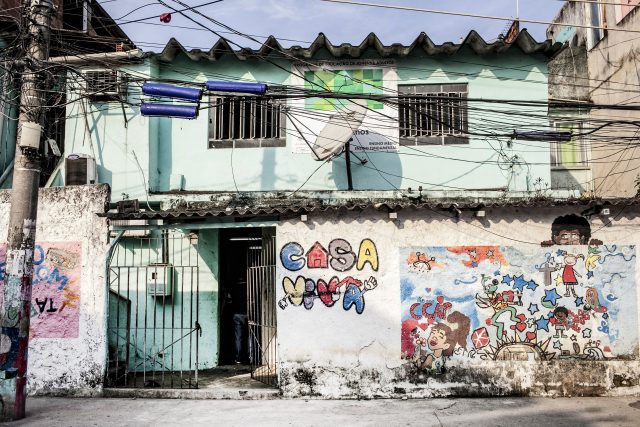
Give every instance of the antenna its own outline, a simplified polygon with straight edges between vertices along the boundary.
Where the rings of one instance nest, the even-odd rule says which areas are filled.
[[[519,20],[519,0],[516,0],[516,20]]]
[[[359,100],[352,100],[339,111],[335,114],[331,115],[325,126],[318,134],[313,152],[317,160],[321,161],[326,159],[341,152],[346,144],[352,139],[354,131],[360,127],[366,115],[367,109],[367,100],[361,99]]]

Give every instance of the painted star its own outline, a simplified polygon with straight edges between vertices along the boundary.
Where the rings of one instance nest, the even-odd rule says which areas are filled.
[[[519,290],[519,291],[523,291],[525,284],[527,284],[528,283],[524,280],[523,275],[519,275],[521,276],[513,276],[514,282],[513,288]]]
[[[601,316],[605,319],[608,319],[609,317],[608,313],[605,313]]]
[[[577,340],[577,338],[575,334],[572,334],[570,338],[572,340],[570,341],[576,342]]]
[[[565,252],[562,250],[558,249],[556,253],[557,256],[563,256]]]
[[[587,274],[587,278],[592,278],[594,275],[593,271],[588,271]]]
[[[583,338],[591,338],[591,329],[587,328],[585,328],[582,332]]]
[[[583,299],[582,297],[578,297],[575,299],[575,303],[577,307],[578,307],[584,304]]]
[[[532,281],[527,282],[526,286],[528,290],[529,289],[535,291],[537,289],[538,285],[535,281],[531,280]]]
[[[497,269],[494,273],[494,276],[498,276],[500,275],[500,271],[498,270]]]
[[[492,250],[488,250],[490,251],[487,251],[486,256],[488,257],[492,257],[494,256],[494,252]]]
[[[508,285],[512,280],[511,276],[509,275],[505,275],[507,276],[503,276],[502,283],[504,283]]]
[[[561,298],[561,295],[558,294],[555,288],[554,288],[550,290],[545,290],[545,295],[543,299],[543,301],[545,301],[549,302],[554,305],[558,304],[557,303],[557,299]]]
[[[477,267],[478,265],[478,263],[474,261],[471,263],[472,268],[473,267]]]
[[[477,256],[477,252],[474,248],[473,250],[469,250],[468,253],[471,257],[472,258],[476,258]]]
[[[554,341],[553,347],[556,349],[560,350],[562,349],[562,345],[559,340],[555,340],[557,341]]]
[[[531,303],[529,306],[528,311],[529,311],[531,315],[533,315],[539,311],[538,305],[536,304]]]
[[[545,331],[549,332],[549,320],[541,316],[535,323],[536,323],[536,330],[540,330],[544,329]]]
[[[560,285],[563,284],[562,276],[561,275],[557,275],[555,279],[555,281],[556,285]]]

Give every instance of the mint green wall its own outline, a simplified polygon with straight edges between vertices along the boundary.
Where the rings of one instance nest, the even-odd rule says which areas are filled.
[[[307,180],[303,190],[323,190],[346,189],[346,176],[343,158],[337,158],[323,165],[313,160],[310,155],[292,154],[290,137],[287,148],[208,149],[208,112],[204,108],[196,120],[140,117],[137,107],[126,107],[129,128],[124,127],[123,114],[119,104],[89,105],[89,125],[92,137],[92,146],[86,141],[84,120],[76,103],[70,107],[66,145],[68,153],[80,150],[92,154],[88,147],[93,147],[98,160],[100,181],[112,184],[112,201],[120,200],[122,192],[133,198],[145,198],[145,185],[154,191],[169,191],[170,174],[184,174],[184,189],[190,191],[233,191],[237,188],[242,191],[296,190]],[[444,185],[443,189],[483,189],[506,188],[522,191],[534,190],[534,181],[550,182],[549,143],[516,142],[509,147],[509,138],[473,137],[467,145],[401,147],[398,153],[368,153],[369,164],[353,166],[354,184],[356,189],[431,188],[430,184]],[[436,58],[418,55],[397,61],[398,84],[435,83],[468,83],[469,98],[547,100],[547,71],[544,58],[523,54],[515,47],[507,54],[479,56],[470,51]],[[182,56],[169,63],[128,67],[128,71],[163,79],[189,80],[197,82],[213,79],[262,81],[271,84],[289,84],[289,73],[261,60],[240,61],[229,55],[215,62],[193,62]],[[546,107],[519,107],[502,104],[469,104],[489,111],[469,110],[470,129],[504,134],[519,130],[546,129]],[[132,88],[129,99],[136,104],[140,99],[139,88]],[[278,61],[279,66],[289,69],[288,61]],[[287,133],[296,132],[289,122]]]
[[[202,230],[195,246],[185,233],[177,232],[170,237],[168,247],[169,261],[175,268],[173,294],[171,298],[153,297],[148,295],[146,284],[150,279],[150,264],[162,262],[162,250],[159,235],[156,231],[150,238],[124,238],[116,247],[111,265],[110,290],[129,302],[131,307],[129,341],[129,370],[142,371],[143,366],[148,370],[161,370],[162,362],[167,369],[188,370],[190,365],[194,366],[196,354],[195,340],[197,332],[188,334],[197,319],[202,329],[199,339],[198,365],[201,370],[217,366],[219,357],[218,302],[218,279],[219,275],[218,230]],[[123,314],[115,311],[115,304],[110,304],[110,329],[115,325],[114,319],[118,317],[123,321]],[[126,333],[124,328],[120,333],[119,344],[121,355]],[[110,345],[114,345],[114,334],[110,334]],[[160,352],[163,357],[151,357]]]
[[[12,89],[4,72],[0,69],[0,166],[0,177],[13,160],[15,151],[18,109],[16,104],[19,93]],[[0,183],[0,188],[11,188],[12,177],[10,174],[3,183]],[[5,40],[0,38],[0,49],[6,46]],[[16,100],[15,104],[6,102],[8,100]]]

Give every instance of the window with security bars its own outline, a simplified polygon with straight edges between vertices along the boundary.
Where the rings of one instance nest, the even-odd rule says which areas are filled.
[[[584,136],[580,136],[583,132],[583,122],[568,122],[564,121],[552,123],[556,131],[570,132],[574,135],[570,141],[562,142],[553,142],[551,145],[551,166],[559,168],[584,168],[589,166],[587,141]]]
[[[123,75],[115,70],[93,70],[84,72],[86,96],[93,101],[106,101],[121,100],[125,98],[127,86]]]
[[[286,121],[283,104],[270,100],[253,97],[211,97],[209,107],[209,148],[283,147],[286,145],[285,128]]]
[[[468,89],[466,84],[432,84],[427,85],[405,85],[399,86],[399,119],[400,141],[401,145],[424,145],[467,144],[469,140],[467,131],[468,127],[467,100]]]

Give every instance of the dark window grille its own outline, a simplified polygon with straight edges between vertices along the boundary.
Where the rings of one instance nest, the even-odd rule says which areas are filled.
[[[121,74],[120,74],[115,70],[99,70],[95,71],[87,71],[84,76],[86,84],[85,88],[88,98],[94,101],[99,101],[122,100],[126,95],[126,85]]]
[[[251,97],[211,97],[209,112],[209,148],[229,148],[233,146],[237,148],[248,147],[278,147],[285,146],[285,123],[284,106],[280,103],[270,100]]]
[[[422,85],[399,86],[399,119],[400,141],[402,145],[411,145],[432,144],[436,145],[449,144],[465,144],[469,142],[468,137],[467,84],[462,84]]]

